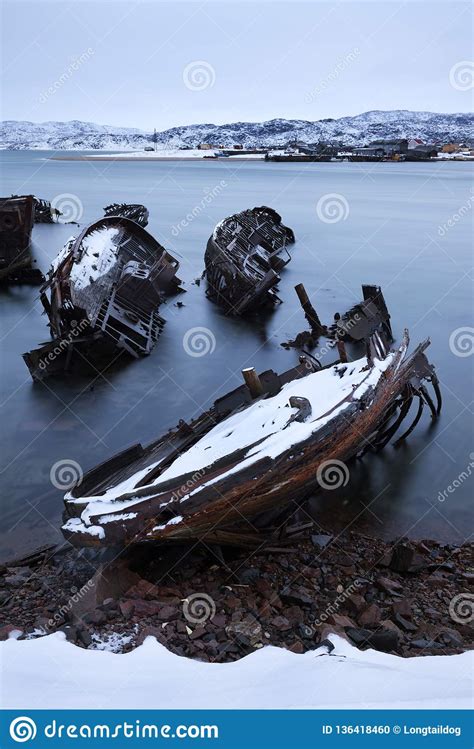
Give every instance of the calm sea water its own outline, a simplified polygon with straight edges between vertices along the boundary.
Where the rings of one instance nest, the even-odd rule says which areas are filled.
[[[241,382],[240,370],[245,366],[282,371],[297,362],[297,352],[284,350],[280,344],[306,327],[294,290],[295,284],[303,281],[323,321],[361,299],[360,283],[378,283],[383,287],[397,339],[408,326],[413,345],[430,335],[429,357],[436,365],[445,399],[441,420],[432,427],[428,413],[403,449],[390,448],[351,466],[351,482],[343,490],[328,492],[311,507],[321,525],[337,523],[389,538],[400,535],[463,541],[472,526],[471,506],[472,480],[465,477],[474,447],[470,406],[472,402],[472,357],[455,355],[449,346],[452,332],[473,324],[470,270],[472,261],[471,165],[467,163],[383,164],[273,164],[242,162],[92,162],[48,160],[49,152],[1,152],[1,195],[32,193],[48,199],[70,192],[83,203],[82,225],[100,217],[104,205],[113,201],[142,202],[150,209],[149,231],[181,260],[180,275],[188,288],[179,309],[171,299],[160,309],[167,322],[157,347],[147,359],[119,362],[101,376],[51,379],[34,385],[20,354],[49,338],[36,287],[19,286],[1,290],[1,484],[2,512],[0,558],[5,559],[44,543],[61,541],[62,492],[51,486],[50,470],[57,461],[73,459],[85,470],[134,442],[147,443],[182,418],[189,419]],[[205,244],[216,222],[231,213],[263,203],[274,207],[297,234],[290,265],[283,271],[280,292],[283,304],[263,320],[229,319],[206,298],[204,286],[192,284],[202,273]],[[44,271],[77,226],[35,226],[33,231],[34,253]],[[194,359],[184,351],[183,336],[196,325],[211,330],[216,342],[214,352]],[[319,198],[332,192],[343,196],[349,209],[346,218],[334,223],[322,222],[316,208]],[[198,205],[194,218],[181,231],[172,230]],[[453,216],[453,228],[440,229]]]

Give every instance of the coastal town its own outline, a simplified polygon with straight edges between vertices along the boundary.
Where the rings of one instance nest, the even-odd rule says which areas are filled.
[[[194,145],[185,145],[178,147],[167,147],[156,142],[156,136],[155,141],[140,150],[118,152],[113,154],[101,153],[90,155],[54,155],[54,159],[124,159],[204,159],[262,160],[268,162],[406,162],[433,161],[470,161],[474,159],[474,142],[449,142],[427,143],[418,138],[384,139],[353,146],[342,143],[323,142],[309,143],[298,139],[290,140],[285,143],[276,143],[270,146],[256,146],[238,142],[227,147],[221,143],[201,142]]]

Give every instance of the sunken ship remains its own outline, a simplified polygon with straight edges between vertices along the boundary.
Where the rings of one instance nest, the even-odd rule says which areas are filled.
[[[34,380],[39,380],[56,371],[68,369],[75,354],[82,360],[91,360],[96,354],[107,355],[121,349],[134,357],[148,355],[156,343],[165,321],[159,314],[159,307],[164,297],[180,290],[180,282],[176,275],[179,267],[179,262],[141,226],[130,219],[118,216],[109,216],[101,219],[86,227],[77,238],[71,238],[53,262],[46,281],[40,291],[40,297],[49,321],[52,340],[36,349],[22,355]]]
[[[240,315],[266,305],[274,304],[280,301],[276,293],[276,287],[280,279],[278,273],[291,259],[287,247],[295,242],[294,231],[282,224],[280,215],[271,208],[263,206],[242,211],[227,218],[218,223],[208,241],[205,253],[205,271],[208,285],[207,292],[208,297],[223,307],[228,314]]]
[[[36,199],[31,195],[26,196],[15,196],[8,198],[0,198],[0,284],[40,284],[44,282],[44,277],[40,270],[34,266],[34,261],[31,250],[31,234],[35,217]]]
[[[145,448],[137,444],[89,471],[65,497],[65,520],[61,530],[72,544],[82,546],[126,545],[205,538],[207,542],[242,545],[256,543],[249,521],[258,523],[267,514],[324,489],[323,475],[370,450],[380,450],[390,441],[408,415],[413,401],[419,401],[413,424],[398,438],[404,440],[420,420],[425,404],[435,419],[441,410],[441,397],[437,377],[425,354],[429,339],[422,342],[409,355],[407,330],[400,346],[392,350],[379,331],[366,340],[366,355],[352,362],[342,361],[323,367],[311,356],[301,356],[299,365],[279,375],[270,369],[258,376],[254,370],[243,370],[245,384],[217,400],[211,408],[189,423],[180,420],[178,426]],[[436,405],[426,386],[431,381],[437,401]]]

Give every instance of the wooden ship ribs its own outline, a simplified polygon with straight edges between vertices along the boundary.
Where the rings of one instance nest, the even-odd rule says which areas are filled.
[[[144,205],[138,204],[124,204],[114,203],[104,207],[104,214],[106,217],[111,216],[121,216],[134,221],[143,227],[147,227],[149,216],[149,211]]]
[[[205,253],[206,278],[208,283],[207,296],[225,308],[228,314],[240,315],[266,304],[273,304],[279,301],[275,289],[280,279],[278,273],[291,259],[287,247],[295,241],[293,230],[282,224],[280,215],[270,208],[264,206],[242,211],[225,219],[218,224],[208,241]]]
[[[127,218],[111,216],[101,219],[85,228],[79,236],[68,241],[53,263],[45,283],[40,290],[40,297],[49,320],[52,341],[23,355],[33,379],[40,379],[54,371],[67,367],[75,351],[82,351],[86,358],[94,355],[94,350],[100,349],[101,353],[122,349],[135,358],[151,353],[165,322],[158,312],[163,297],[180,290],[180,282],[176,275],[179,264],[154,238],[139,225]]]
[[[252,527],[252,522],[264,513],[294,502],[323,489],[319,472],[371,450],[380,450],[393,437],[408,414],[413,400],[418,399],[418,409],[413,423],[399,439],[405,439],[420,419],[425,404],[435,419],[441,410],[441,396],[435,371],[424,354],[430,340],[424,341],[408,354],[408,335],[406,331],[399,349],[380,351],[381,335],[367,341],[367,355],[358,360],[321,367],[311,358],[302,357],[298,366],[278,376],[271,369],[258,376],[254,371],[244,370],[245,384],[216,401],[211,409],[189,423],[181,421],[176,428],[145,448],[137,444],[86,473],[81,482],[66,495],[63,533],[72,544],[83,546],[147,543],[203,538],[208,542],[228,543]],[[434,387],[435,399],[428,393],[427,381]]]

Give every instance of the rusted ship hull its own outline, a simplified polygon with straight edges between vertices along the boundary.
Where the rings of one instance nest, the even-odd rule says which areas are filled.
[[[278,272],[291,258],[286,247],[295,241],[293,231],[281,223],[281,217],[273,210],[264,206],[241,212],[225,219],[216,226],[212,235],[208,241],[205,256],[206,276],[208,284],[207,296],[223,307],[228,314],[240,315],[266,305],[272,305],[279,301],[275,289],[280,279]]]
[[[33,379],[39,379],[70,364],[74,352],[94,356],[93,349],[101,353],[122,349],[132,356],[137,357],[149,354],[156,343],[164,323],[158,312],[162,298],[180,290],[180,282],[176,275],[179,264],[152,236],[136,223],[124,217],[105,217],[85,228],[77,238],[69,241],[54,262],[47,281],[41,289],[41,300],[49,319],[52,341],[33,351],[23,354]]]
[[[44,282],[44,277],[40,270],[34,267],[34,263],[31,251],[31,234],[35,215],[34,208],[34,196],[17,196],[10,198],[0,198],[0,284],[20,283],[39,284]]]
[[[159,542],[197,538],[225,542],[250,528],[253,520],[263,513],[304,498],[312,492],[323,489],[319,474],[370,449],[379,450],[393,437],[408,414],[413,400],[418,397],[419,408],[412,426],[400,439],[406,438],[419,419],[425,403],[435,419],[440,412],[441,400],[437,378],[424,353],[429,341],[420,344],[411,355],[407,354],[408,334],[400,347],[378,359],[380,337],[369,342],[367,356],[355,362],[319,368],[314,361],[303,357],[299,366],[279,376],[270,370],[259,377],[261,396],[253,397],[248,387],[243,386],[217,401],[211,410],[189,424],[181,421],[177,428],[146,448],[137,445],[85,474],[81,483],[65,497],[66,519],[62,531],[72,544],[89,546]],[[436,407],[426,388],[425,381],[432,381],[438,402]]]
[[[334,323],[328,330],[328,335],[337,340],[357,342],[367,339],[377,331],[381,332],[389,342],[393,340],[390,317],[381,288],[375,285],[362,284],[363,300],[354,306],[342,315],[336,314]]]

